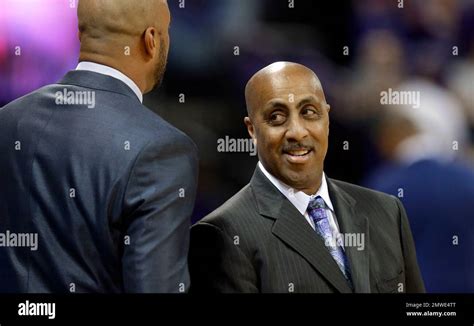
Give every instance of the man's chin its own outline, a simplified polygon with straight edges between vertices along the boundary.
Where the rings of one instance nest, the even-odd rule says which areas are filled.
[[[317,179],[319,178],[313,173],[304,173],[304,171],[293,171],[285,173],[283,182],[289,186],[297,190],[306,191],[306,190],[315,188],[322,181]]]

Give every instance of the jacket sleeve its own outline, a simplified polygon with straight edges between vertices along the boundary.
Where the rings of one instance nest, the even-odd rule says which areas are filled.
[[[405,270],[405,275],[406,293],[425,293],[425,288],[424,284],[419,268],[416,255],[416,251],[414,242],[409,223],[406,212],[402,204],[399,199],[395,197],[400,214],[400,230],[402,242],[402,249],[404,258]]]
[[[203,222],[200,222],[192,227],[191,232],[190,259],[189,257],[191,280],[191,292],[196,293],[254,293],[259,292],[258,279],[257,274],[250,260],[239,247],[239,245],[234,243],[233,239],[220,228],[212,224]]]
[[[147,145],[140,153],[131,172],[125,194],[124,203],[127,214],[125,219],[126,231],[129,241],[125,243],[122,259],[123,281],[125,292],[140,292],[171,293],[186,292],[189,287],[189,274],[187,260],[189,245],[189,230],[196,192],[198,168],[197,150],[194,144],[187,136],[179,133],[172,135],[168,135]]]

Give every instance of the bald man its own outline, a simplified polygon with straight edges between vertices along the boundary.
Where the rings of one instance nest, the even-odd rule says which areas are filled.
[[[250,135],[257,146],[259,161],[250,183],[220,207],[191,228],[190,266],[192,291],[199,292],[250,293],[294,293],[301,292],[324,293],[423,292],[424,288],[417,263],[414,244],[405,212],[398,198],[329,178],[324,174],[323,167],[328,145],[330,107],[326,101],[320,81],[314,72],[302,65],[288,62],[277,62],[262,69],[249,80],[245,92],[248,114],[244,121]]]
[[[194,203],[197,174],[197,152],[194,143],[184,134],[142,105],[143,95],[160,83],[164,73],[169,45],[170,12],[165,0],[81,0],[78,5],[79,37],[81,44],[79,63],[76,70],[68,72],[57,84],[44,87],[3,107],[0,111],[0,246],[0,292],[105,292],[109,293],[132,292],[186,292],[189,286],[189,275],[187,261],[190,219]],[[24,240],[12,242],[13,238]]]

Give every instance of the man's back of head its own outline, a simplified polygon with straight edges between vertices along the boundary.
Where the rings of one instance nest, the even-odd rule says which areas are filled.
[[[143,94],[148,92],[161,83],[164,74],[169,46],[169,36],[168,32],[170,21],[170,14],[166,0],[80,0],[78,7],[79,37],[81,44],[79,61],[90,61],[109,66],[122,72],[135,82]]]

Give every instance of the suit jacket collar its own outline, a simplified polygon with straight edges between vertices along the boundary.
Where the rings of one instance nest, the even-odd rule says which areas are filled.
[[[261,171],[282,194],[297,208],[300,213],[304,215],[306,211],[312,196],[306,194],[303,192],[293,188],[287,185],[275,177],[267,171],[261,162],[258,162],[257,166]],[[321,185],[317,192],[313,196],[321,196],[324,201],[331,211],[335,211],[330,198],[326,178],[324,172],[323,172]]]
[[[133,98],[139,102],[139,100],[134,92],[130,88],[130,87],[123,82],[115,78],[109,76],[94,72],[82,70],[74,70],[68,72],[57,84],[64,85],[73,85],[93,89],[111,92],[121,94]]]
[[[339,291],[345,293],[352,292],[350,286],[327,249],[323,241],[311,227],[300,213],[274,185],[269,181],[257,167],[250,183],[252,189],[257,202],[258,210],[261,215],[276,220],[272,229],[272,233],[296,251],[316,269],[321,275]],[[354,208],[356,202],[354,198],[334,183],[331,179],[327,179],[329,190],[335,209],[335,214],[341,229],[341,233],[365,233],[365,244],[368,240],[368,223],[365,217],[356,215]],[[350,265],[355,292],[370,292],[369,280],[368,247],[366,246],[361,252],[354,247],[345,248]]]

